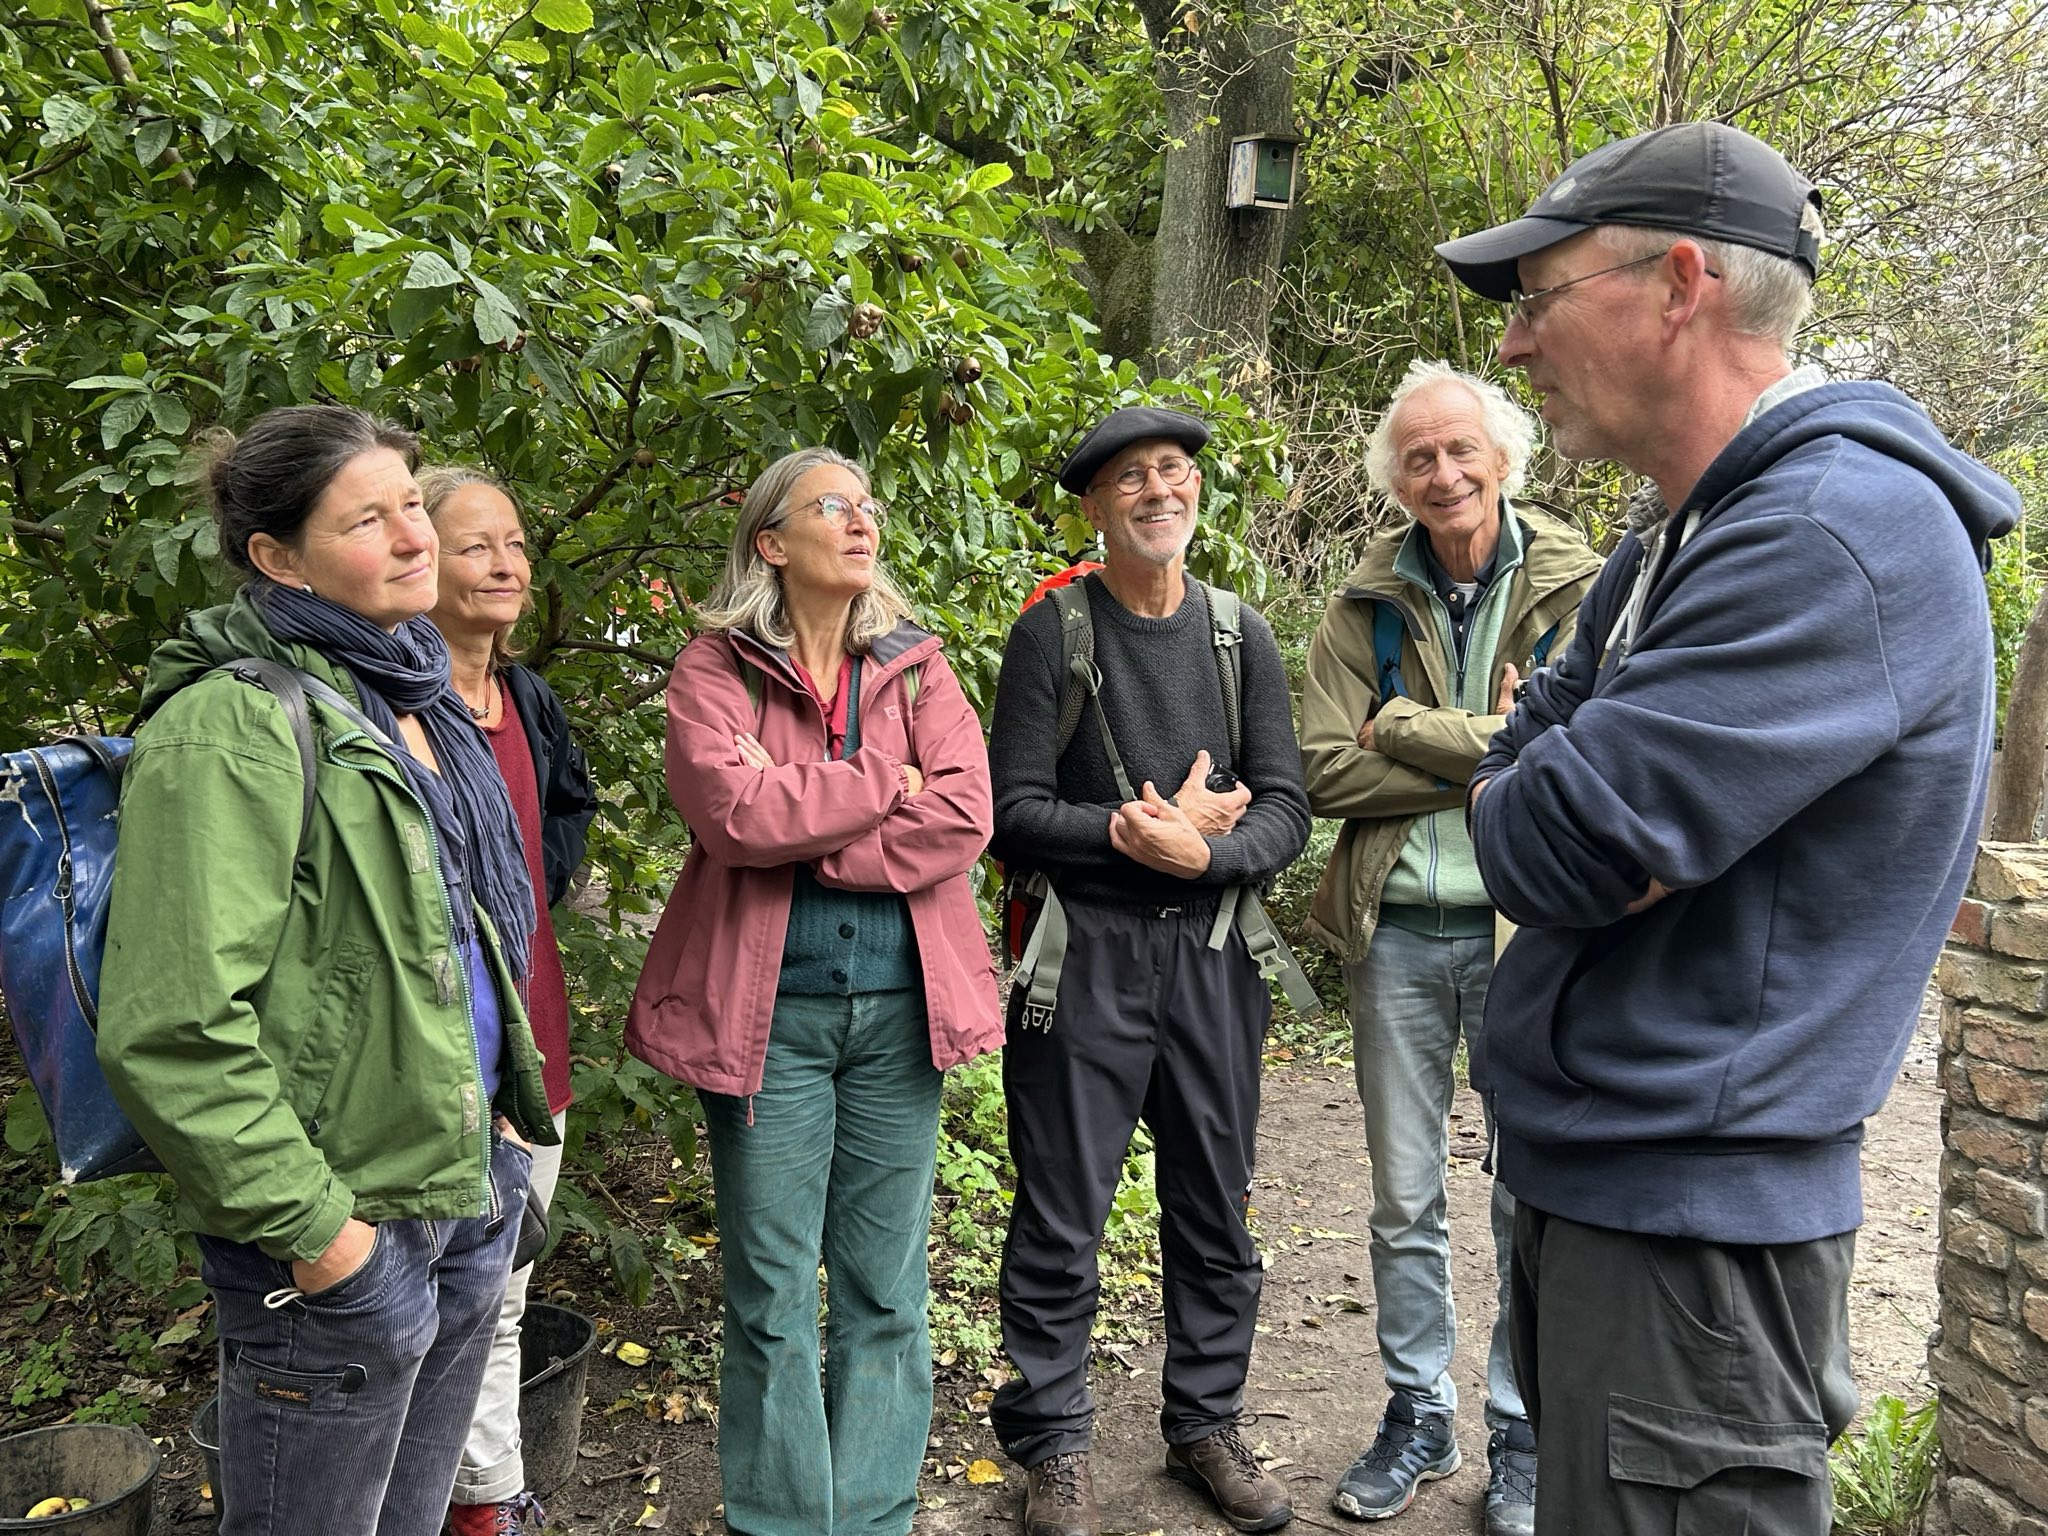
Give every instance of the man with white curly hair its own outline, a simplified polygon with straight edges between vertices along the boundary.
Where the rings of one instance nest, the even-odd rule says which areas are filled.
[[[1524,677],[1569,639],[1579,604],[1601,567],[1582,537],[1565,523],[1509,504],[1537,438],[1534,420],[1495,385],[1437,362],[1414,362],[1368,441],[1367,469],[1373,487],[1413,519],[1375,536],[1325,613],[1310,649],[1302,710],[1304,772],[1312,811],[1344,822],[1311,912],[1310,928],[1344,961],[1374,1195],[1370,1226],[1379,1346],[1390,1398],[1375,1439],[1339,1483],[1336,1510],[1359,1519],[1384,1519],[1407,1509],[1420,1483],[1457,1470],[1454,1312],[1446,1219],[1447,1122],[1457,1041],[1478,1033],[1493,965],[1495,920],[1463,825],[1464,790]],[[1496,1184],[1491,1215],[1500,1303],[1488,1357],[1488,1536],[1521,1536],[1534,1528],[1535,1443],[1511,1369],[1505,1320],[1513,1202]]]

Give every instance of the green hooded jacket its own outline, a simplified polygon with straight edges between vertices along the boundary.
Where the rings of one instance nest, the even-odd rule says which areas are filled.
[[[195,1231],[259,1246],[278,1259],[316,1260],[351,1215],[366,1220],[475,1216],[486,1210],[493,1107],[507,1115],[529,1140],[554,1142],[538,1050],[488,921],[478,914],[508,1040],[498,1105],[485,1105],[468,1003],[469,976],[456,948],[433,824],[389,753],[315,702],[316,804],[299,858],[304,775],[282,704],[272,693],[211,668],[246,655],[297,665],[356,701],[352,679],[312,650],[275,640],[246,596],[194,615],[153,657],[144,688],[142,726],[125,776],[100,998],[99,1059],[117,1099],[178,1184],[181,1213]]]
[[[1370,539],[1344,586],[1329,602],[1310,647],[1302,703],[1303,774],[1313,813],[1345,822],[1311,907],[1309,931],[1348,964],[1364,958],[1377,923],[1384,887],[1419,819],[1462,807],[1470,775],[1506,716],[1459,707],[1447,640],[1434,612],[1436,596],[1396,569],[1413,523],[1403,523]],[[1548,654],[1561,658],[1575,626],[1577,609],[1602,565],[1577,530],[1540,512],[1504,506],[1517,521],[1522,557],[1511,573],[1492,654],[1485,662],[1483,687],[1467,686],[1467,697],[1495,698],[1508,662],[1527,674],[1537,640],[1555,624],[1559,630]],[[1408,696],[1381,702],[1372,630],[1376,600],[1392,600],[1406,618],[1401,665]],[[1360,748],[1356,736],[1365,719],[1375,718],[1375,749]],[[1432,636],[1430,645],[1418,646],[1416,635]]]

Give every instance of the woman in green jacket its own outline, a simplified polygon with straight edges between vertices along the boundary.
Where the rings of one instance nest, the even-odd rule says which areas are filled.
[[[432,1536],[445,1512],[511,1257],[531,1161],[524,1135],[553,1141],[540,1065],[519,993],[536,912],[515,819],[489,748],[450,685],[448,649],[425,616],[437,595],[437,542],[412,476],[417,450],[411,434],[344,406],[275,409],[214,446],[207,481],[224,556],[249,578],[232,604],[193,615],[152,660],[123,800],[102,984],[99,1056],[118,1099],[175,1180],[215,1298],[220,1346],[223,1533],[318,1529],[333,1536]],[[220,667],[249,655],[300,668],[312,678],[316,770],[310,818],[302,757],[279,698]]]

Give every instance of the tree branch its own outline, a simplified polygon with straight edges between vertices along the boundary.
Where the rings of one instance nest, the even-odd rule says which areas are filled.
[[[100,53],[132,112],[141,107],[141,93],[138,79],[127,54],[115,38],[108,16],[108,9],[97,0],[80,0],[97,41]],[[196,184],[175,144],[167,144],[157,163],[176,167],[175,178],[187,191],[196,190]]]

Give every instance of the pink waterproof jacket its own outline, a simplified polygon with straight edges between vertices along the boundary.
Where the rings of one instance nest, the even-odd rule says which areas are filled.
[[[666,773],[670,795],[692,830],[694,843],[656,931],[634,997],[624,1041],[634,1056],[685,1083],[720,1094],[752,1095],[761,1083],[788,921],[794,863],[807,860],[826,887],[904,893],[922,968],[934,1066],[943,1069],[1002,1045],[1003,1025],[990,947],[974,901],[969,875],[991,835],[990,771],[980,724],[932,635],[905,623],[877,643],[861,669],[860,748],[845,760],[827,760],[827,721],[786,655],[733,631],[701,634],[679,656],[667,693]],[[734,740],[742,731],[755,734],[777,765],[764,771],[743,762]],[[919,795],[906,796],[902,763],[916,764],[926,779]],[[759,710],[749,697],[740,655],[759,670]],[[913,668],[921,673],[914,699],[903,678]]]

